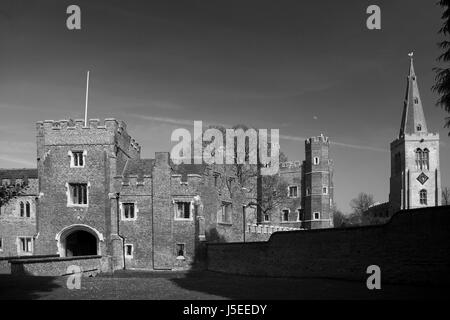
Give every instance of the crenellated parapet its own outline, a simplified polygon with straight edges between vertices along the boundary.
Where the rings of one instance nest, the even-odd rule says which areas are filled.
[[[306,139],[305,143],[310,145],[312,143],[318,143],[329,144],[330,142],[328,137],[321,134],[322,135],[312,137],[308,139]]]
[[[61,120],[50,120],[40,121],[36,123],[37,133],[38,137],[45,137],[45,145],[92,144],[114,144],[126,151],[132,149],[139,154],[141,146],[133,139],[129,135],[126,130],[126,125],[123,121],[119,121],[113,118],[106,118],[103,122],[98,119],[89,119],[87,123],[82,119],[70,120],[65,119]]]
[[[203,176],[199,174],[184,174],[186,175],[178,174],[172,174],[171,177],[172,183],[179,184],[193,184],[193,185],[197,184],[201,182],[203,178]]]

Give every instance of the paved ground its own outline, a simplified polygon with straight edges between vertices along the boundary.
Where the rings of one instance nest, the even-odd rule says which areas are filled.
[[[281,299],[285,300],[292,299],[448,299],[449,295],[445,290],[436,288],[390,285],[382,285],[382,289],[378,291],[371,291],[367,289],[364,283],[325,279],[301,279],[265,278],[234,276],[208,272],[193,273],[133,272],[129,271],[116,274],[112,276],[98,276],[94,278],[82,278],[81,290],[70,290],[66,288],[67,277],[21,277],[6,275],[0,275],[0,300],[7,299],[172,299],[176,300],[183,299],[201,300],[206,299]]]

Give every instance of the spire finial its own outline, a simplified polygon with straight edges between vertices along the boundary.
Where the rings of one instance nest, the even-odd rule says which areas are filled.
[[[415,75],[413,61],[414,52],[413,51],[409,53],[408,54],[409,58],[410,56],[410,70],[409,75],[410,77]]]

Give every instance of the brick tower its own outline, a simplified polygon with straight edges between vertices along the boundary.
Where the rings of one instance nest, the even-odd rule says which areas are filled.
[[[99,255],[117,258],[114,264],[120,266],[123,244],[117,230],[116,197],[115,177],[121,174],[127,159],[140,159],[140,147],[127,133],[125,123],[107,118],[102,125],[98,119],[91,119],[87,124],[82,120],[63,120],[57,121],[49,120],[37,123],[37,162],[39,181],[39,201],[37,211],[37,221],[36,254],[58,254],[62,256]]]
[[[391,213],[406,209],[430,206],[438,206],[440,202],[441,192],[439,158],[439,133],[429,133],[424,113],[418,87],[417,77],[414,70],[413,61],[413,55],[411,52],[410,57],[410,67],[407,82],[406,92],[400,130],[398,138],[391,143],[391,171],[389,200]]]
[[[332,161],[329,157],[329,139],[322,134],[319,136],[310,138],[305,141],[305,160],[303,164],[303,181],[302,188],[304,215],[304,219],[301,226],[307,229],[329,228],[333,227],[333,215],[332,211],[333,203],[333,172]]]

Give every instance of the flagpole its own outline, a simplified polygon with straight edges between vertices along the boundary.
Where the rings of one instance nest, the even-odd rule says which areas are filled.
[[[89,75],[90,71],[87,71],[87,75],[86,92],[85,109],[85,127],[87,127],[87,123],[88,119],[87,118],[88,106],[88,102],[89,86]]]

